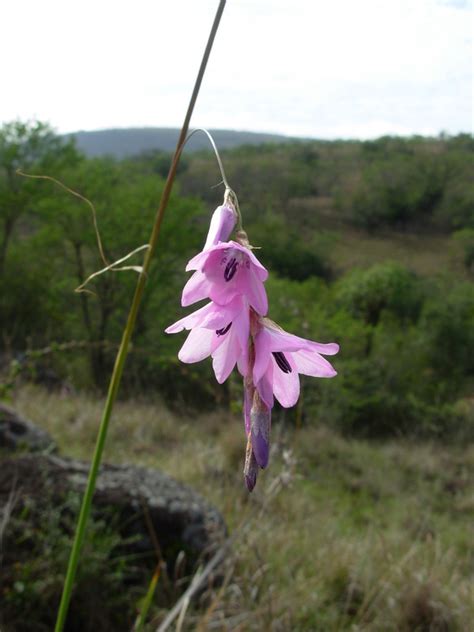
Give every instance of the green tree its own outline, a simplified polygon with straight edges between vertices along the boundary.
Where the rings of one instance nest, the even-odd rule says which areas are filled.
[[[97,277],[87,286],[90,293],[81,293],[72,298],[69,292],[91,274],[103,268],[105,264],[100,255],[90,207],[83,201],[58,188],[52,188],[39,204],[44,222],[36,237],[36,242],[43,250],[50,252],[50,270],[54,270],[52,285],[63,285],[68,278],[68,302],[75,301],[65,311],[75,335],[88,340],[90,365],[94,383],[102,387],[109,371],[112,355],[107,347],[118,341],[123,324],[123,318],[135,285],[136,277],[134,271],[120,272],[109,271]],[[132,171],[128,165],[107,158],[84,160],[73,169],[62,171],[64,184],[94,203],[98,226],[107,262],[112,263],[148,242],[149,230],[163,187],[163,179],[153,175],[144,175],[137,169]],[[199,203],[173,196],[161,238],[167,248],[159,249],[149,279],[147,292],[152,291],[156,276],[160,274],[160,283],[167,288],[174,286],[177,270],[184,267],[184,253],[198,247],[198,235],[190,229],[193,216],[202,209]],[[135,339],[139,338],[154,321],[147,314],[147,297],[145,297],[137,324]],[[143,251],[123,265],[140,265],[143,258]]]
[[[28,122],[14,121],[3,125],[0,131],[0,279],[4,274],[8,249],[15,229],[23,215],[35,213],[35,206],[41,193],[37,184],[28,179],[17,174],[18,169],[28,172],[32,171],[39,174],[56,174],[63,166],[77,163],[79,156],[72,141],[65,141],[55,134],[50,126],[41,122]]]

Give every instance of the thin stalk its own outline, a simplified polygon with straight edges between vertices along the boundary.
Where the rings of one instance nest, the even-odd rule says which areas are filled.
[[[149,586],[147,593],[144,600],[139,614],[137,618],[132,632],[142,632],[146,619],[149,610],[152,603],[157,584],[159,579],[161,568],[161,563],[158,563]]]
[[[139,275],[133,299],[112,374],[97,439],[86,488],[77,525],[56,622],[55,632],[62,632],[68,611],[76,571],[83,544],[86,527],[89,516],[99,468],[105,443],[109,422],[121,379],[130,341],[136,320],[151,262],[155,250],[163,218],[169,199],[183,145],[189,128],[189,124],[205,71],[215,37],[225,5],[225,0],[220,0],[202,60],[167,178],[155,219],[149,242],[149,246],[145,254],[142,271]]]

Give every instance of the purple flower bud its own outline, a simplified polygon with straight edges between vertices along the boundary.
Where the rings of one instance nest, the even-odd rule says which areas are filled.
[[[204,248],[206,250],[219,243],[227,241],[236,223],[236,215],[234,211],[231,207],[223,205],[216,208],[211,219],[209,230]]]
[[[251,439],[256,461],[261,468],[265,468],[268,464],[269,456],[269,446],[271,422],[271,409],[267,407],[261,398],[257,390],[255,390],[253,404],[250,413]]]

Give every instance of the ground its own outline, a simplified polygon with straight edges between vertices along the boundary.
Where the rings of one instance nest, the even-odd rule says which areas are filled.
[[[239,532],[224,584],[204,610],[189,609],[183,630],[300,630],[435,631],[468,630],[474,618],[472,519],[474,512],[474,446],[456,446],[398,441],[378,443],[344,439],[310,419],[301,429],[275,424],[270,468],[260,475],[254,494],[247,494],[242,477],[245,442],[243,424],[237,415],[222,411],[209,414],[176,415],[159,403],[131,401],[117,404],[109,432],[105,460],[117,463],[130,462],[160,469],[195,488],[221,509],[232,534]],[[101,414],[101,400],[90,396],[53,394],[24,385],[13,394],[12,403],[18,411],[51,433],[65,455],[90,459]]]

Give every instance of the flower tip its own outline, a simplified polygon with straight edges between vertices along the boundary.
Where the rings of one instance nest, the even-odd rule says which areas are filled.
[[[263,469],[268,465],[269,459],[269,443],[260,433],[256,435],[252,432],[252,442],[253,450],[258,466]]]
[[[217,207],[212,216],[207,237],[203,250],[204,252],[221,242],[225,242],[233,231],[237,218],[236,214],[230,205],[225,204]]]
[[[246,486],[249,492],[252,492],[256,484],[257,476],[257,471],[246,474],[245,475],[245,480]]]
[[[258,471],[258,466],[252,446],[251,439],[249,435],[247,442],[245,459],[244,472],[244,477],[247,488],[250,493],[253,490],[256,484],[257,477]]]
[[[181,332],[183,328],[176,328],[175,325],[169,325],[164,331],[165,333],[170,334],[178,333],[180,330]]]

